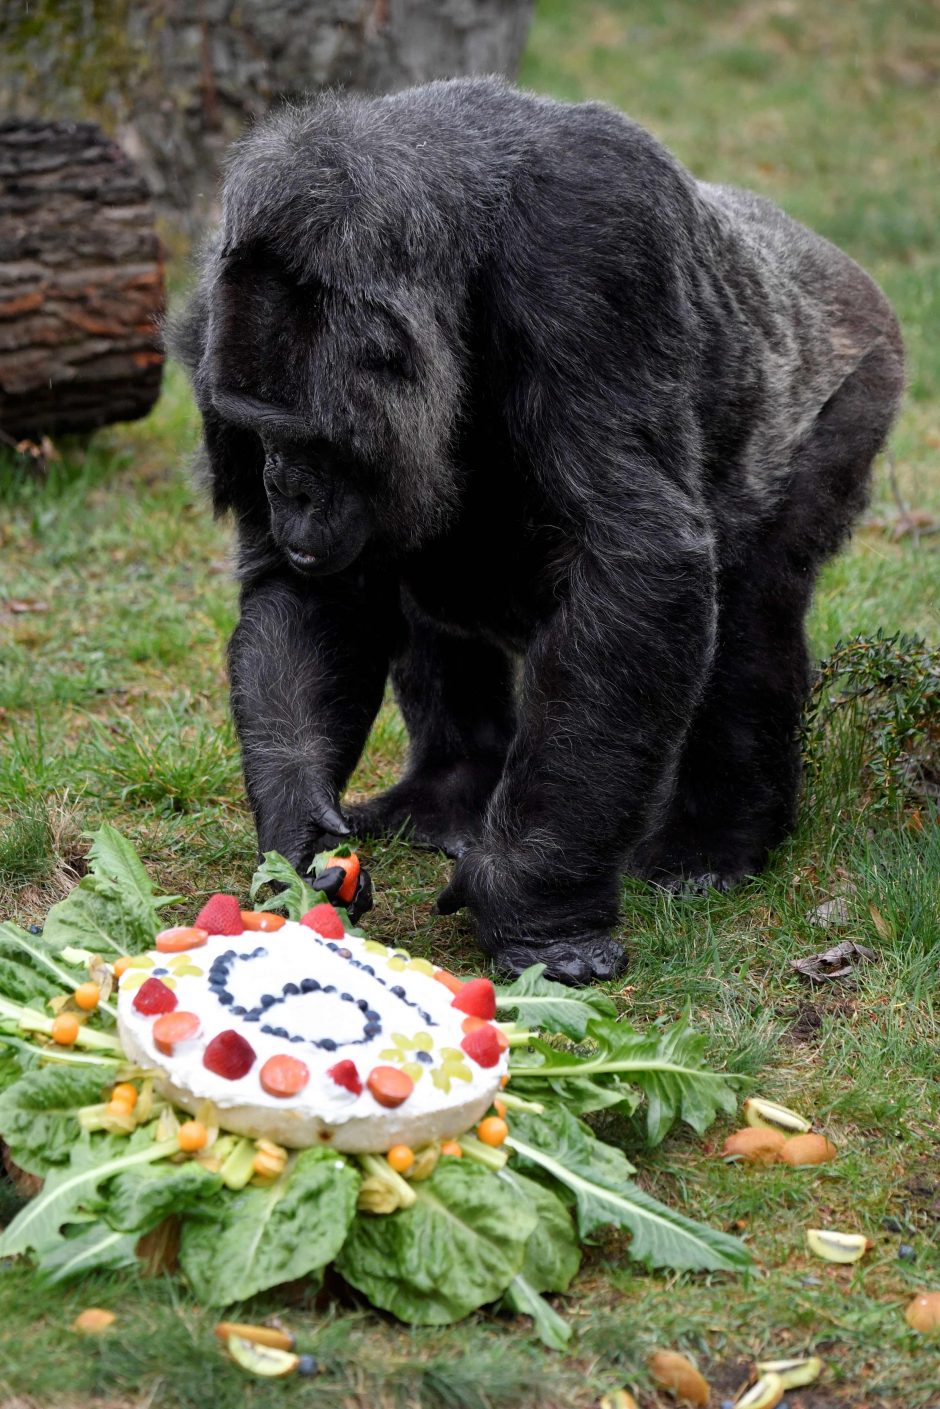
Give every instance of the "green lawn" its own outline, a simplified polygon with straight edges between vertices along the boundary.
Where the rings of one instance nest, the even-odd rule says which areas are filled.
[[[727,1167],[714,1157],[727,1127],[703,1140],[675,1134],[651,1157],[633,1127],[619,1132],[650,1190],[693,1215],[745,1234],[759,1262],[749,1280],[650,1275],[629,1261],[621,1237],[591,1247],[571,1297],[558,1301],[577,1329],[568,1356],[543,1351],[523,1323],[481,1315],[455,1330],[412,1332],[355,1307],[340,1287],[315,1296],[294,1286],[247,1309],[254,1319],[279,1311],[324,1364],[319,1379],[273,1386],[246,1378],[217,1352],[211,1324],[177,1281],[105,1276],[66,1291],[40,1289],[26,1268],[0,1269],[0,1403],[138,1405],[452,1406],[456,1409],[588,1406],[621,1384],[654,1406],[643,1363],[655,1346],[683,1348],[712,1379],[715,1407],[744,1383],[753,1358],[816,1349],[829,1366],[821,1387],[788,1395],[789,1409],[926,1409],[940,1403],[940,1349],[909,1332],[901,1311],[918,1287],[940,1288],[940,1037],[936,1015],[940,922],[940,829],[928,802],[903,792],[889,803],[859,766],[867,741],[850,722],[827,731],[796,834],[763,878],[736,895],[679,902],[626,883],[622,931],[632,962],[617,1001],[637,1024],[677,1015],[689,1002],[717,1063],[747,1075],[754,1089],[815,1116],[841,1148],[838,1161],[817,1171]],[[161,402],[149,420],[65,449],[42,483],[9,460],[0,477],[0,915],[35,923],[81,872],[86,830],[105,817],[128,834],[165,890],[199,897],[218,889],[245,893],[255,851],[226,704],[224,641],[236,618],[226,529],[212,522],[185,477],[198,426],[179,371],[170,368]],[[528,86],[567,98],[604,97],[645,123],[699,175],[757,188],[842,245],[878,277],[900,312],[910,357],[910,395],[889,451],[876,476],[871,519],[892,524],[898,504],[940,514],[940,204],[938,200],[940,12],[928,3],[638,0],[575,4],[541,0],[521,76]],[[871,522],[824,577],[812,620],[813,649],[824,656],[841,636],[903,629],[940,642],[940,535],[895,536]],[[467,920],[432,919],[430,903],[449,871],[444,859],[395,844],[369,851],[379,900],[368,929],[449,964],[477,964]],[[853,984],[811,989],[788,964],[846,934],[878,952]],[[836,1268],[810,1258],[803,1245],[808,1225],[866,1231],[876,1246],[858,1268]],[[353,787],[367,792],[395,775],[405,738],[394,708],[386,705]],[[113,1306],[120,1329],[99,1343],[75,1343],[63,1330],[86,1304]],[[849,927],[834,937],[810,922],[810,911],[835,892],[848,894]],[[0,1221],[14,1200],[0,1184]],[[898,1259],[899,1244],[912,1245],[916,1261]]]

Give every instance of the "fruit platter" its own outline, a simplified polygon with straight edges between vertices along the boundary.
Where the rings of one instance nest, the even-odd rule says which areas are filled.
[[[655,1146],[678,1120],[699,1132],[738,1104],[733,1079],[709,1069],[688,1018],[643,1032],[623,1020],[606,992],[569,990],[545,979],[538,964],[502,988],[482,974],[462,976],[365,934],[348,919],[343,888],[330,900],[310,882],[331,867],[359,871],[349,853],[321,855],[306,877],[269,852],[252,880],[247,904],[221,892],[188,909],[181,897],[158,895],[131,845],[105,825],[93,835],[88,875],[51,910],[39,934],[0,924],[0,1132],[5,1162],[27,1197],[0,1237],[0,1257],[28,1257],[41,1277],[56,1282],[101,1269],[155,1263],[178,1271],[202,1305],[225,1307],[300,1277],[316,1284],[329,1270],[372,1305],[409,1323],[446,1325],[485,1305],[528,1318],[547,1345],[563,1348],[571,1329],[549,1296],[569,1292],[586,1244],[607,1226],[629,1232],[629,1256],[650,1266],[734,1273],[751,1264],[742,1242],[669,1209],[642,1189],[623,1150],[598,1137],[596,1116]]]

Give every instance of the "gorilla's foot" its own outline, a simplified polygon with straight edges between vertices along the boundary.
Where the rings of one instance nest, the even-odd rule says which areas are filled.
[[[626,967],[627,957],[622,947],[604,933],[591,933],[543,943],[531,942],[505,943],[493,952],[493,959],[498,968],[515,977],[533,964],[544,964],[546,977],[571,986],[583,986],[616,978]]]
[[[735,869],[726,871],[704,870],[691,873],[655,872],[646,875],[644,879],[678,897],[689,897],[705,895],[711,890],[726,893],[745,883],[750,877],[749,873]]]
[[[457,860],[478,840],[481,833],[484,809],[498,777],[498,769],[467,763],[457,763],[405,778],[386,792],[365,803],[346,807],[346,815],[355,833],[360,836],[387,837],[401,833],[416,846],[439,850]]]
[[[710,890],[728,892],[743,884],[760,870],[762,864],[751,848],[730,846],[724,848],[713,843],[709,848],[684,844],[658,837],[640,846],[633,855],[629,869],[631,873],[672,894],[686,897],[706,894]]]

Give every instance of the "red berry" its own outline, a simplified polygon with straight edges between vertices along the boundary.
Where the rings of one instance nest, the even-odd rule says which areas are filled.
[[[463,1012],[489,1021],[496,1017],[496,999],[494,986],[488,978],[477,978],[465,982],[459,992],[454,998],[451,1006]]]
[[[337,1084],[356,1095],[360,1094],[363,1088],[355,1063],[351,1060],[345,1058],[329,1069],[327,1073],[333,1080]]]
[[[310,928],[323,937],[329,939],[343,938],[345,934],[343,922],[335,908],[327,903],[320,903],[312,908],[301,917],[300,923]]]
[[[472,1060],[482,1067],[491,1068],[498,1063],[502,1049],[496,1029],[490,1026],[484,1026],[467,1034],[461,1041],[461,1048]]]
[[[155,1015],[171,1012],[177,1007],[178,999],[172,990],[158,978],[150,977],[140,986],[133,1000],[133,1007],[139,1012],[146,1015]]]
[[[227,894],[217,893],[210,897],[200,912],[195,922],[195,927],[205,930],[211,935],[235,936],[244,933],[245,927],[242,918],[239,903],[235,897]]]
[[[209,1070],[230,1080],[238,1080],[246,1075],[256,1061],[256,1054],[246,1039],[234,1030],[225,1030],[213,1038],[206,1047],[203,1058],[203,1065]]]

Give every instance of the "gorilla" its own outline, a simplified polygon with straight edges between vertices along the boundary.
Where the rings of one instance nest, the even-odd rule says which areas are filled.
[[[481,946],[505,972],[542,961],[550,975],[574,984],[615,976],[625,956],[612,937],[624,869],[669,887],[726,888],[757,872],[793,823],[800,774],[799,727],[810,675],[803,625],[819,566],[841,545],[865,501],[871,461],[884,442],[902,393],[903,355],[897,322],[882,292],[852,259],[754,194],[698,181],[644,129],[601,103],[565,104],[489,79],[441,81],[377,99],[330,95],[274,113],[233,148],[218,227],[202,256],[198,284],[172,336],[192,380],[204,427],[204,466],[216,511],[235,516],[241,615],[229,648],[232,705],[259,843],[306,869],[316,851],[340,836],[405,834],[456,859],[438,911],[470,907]],[[341,812],[340,795],[363,747],[390,677],[411,740],[405,775],[383,795]]]

